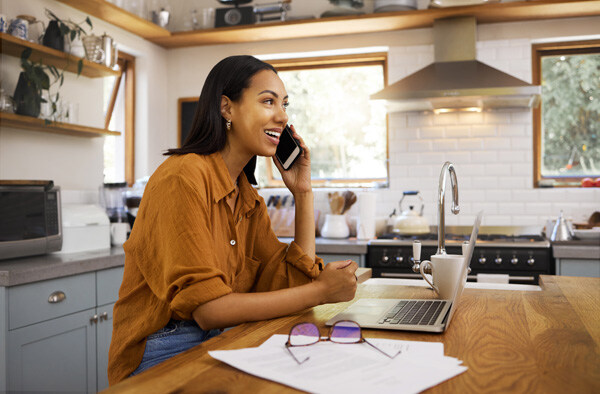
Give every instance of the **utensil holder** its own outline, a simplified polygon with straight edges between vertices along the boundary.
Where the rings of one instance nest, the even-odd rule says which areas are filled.
[[[341,215],[327,214],[325,220],[324,224],[321,230],[321,236],[325,238],[334,238],[341,239],[349,237],[349,228],[346,219],[345,215]]]

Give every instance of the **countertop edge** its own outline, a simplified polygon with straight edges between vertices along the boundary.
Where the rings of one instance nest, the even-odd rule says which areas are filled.
[[[562,258],[585,259],[600,259],[600,245],[596,246],[590,245],[583,246],[579,245],[557,245],[555,244],[552,246],[554,258]]]

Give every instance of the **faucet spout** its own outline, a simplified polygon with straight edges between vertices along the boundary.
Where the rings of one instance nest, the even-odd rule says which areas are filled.
[[[445,162],[440,175],[438,191],[438,244],[437,255],[446,254],[445,245],[445,190],[447,175],[449,172],[451,181],[453,202],[451,210],[454,215],[458,214],[460,210],[459,205],[458,187],[456,173],[453,164],[450,162]]]

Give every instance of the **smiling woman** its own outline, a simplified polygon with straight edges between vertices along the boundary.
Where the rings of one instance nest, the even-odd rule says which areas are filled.
[[[129,240],[123,245],[126,257],[124,275],[113,317],[113,333],[109,356],[109,380],[111,384],[142,371],[219,334],[218,330],[245,322],[276,318],[320,304],[351,300],[356,292],[355,261],[330,262],[324,269],[322,260],[315,255],[315,232],[310,151],[295,129],[291,128],[302,149],[302,153],[294,165],[286,172],[277,164],[285,184],[295,198],[295,239],[290,245],[281,243],[272,230],[264,201],[250,183],[254,181],[254,157],[273,156],[279,143],[279,137],[288,120],[286,88],[273,67],[250,56],[233,56],[220,61],[209,73],[202,90],[191,130],[182,147],[166,152],[169,156],[148,181]]]

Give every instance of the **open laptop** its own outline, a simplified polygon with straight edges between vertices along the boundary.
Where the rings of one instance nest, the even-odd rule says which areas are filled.
[[[467,279],[468,269],[475,245],[483,212],[479,212],[475,221],[470,238],[469,245],[464,261],[461,274],[457,276],[459,282],[452,298],[448,300],[430,299],[426,300],[412,299],[360,299],[345,310],[326,322],[329,327],[339,320],[351,320],[357,322],[361,327],[368,328],[410,331],[439,332],[445,331],[449,324],[457,305]]]

